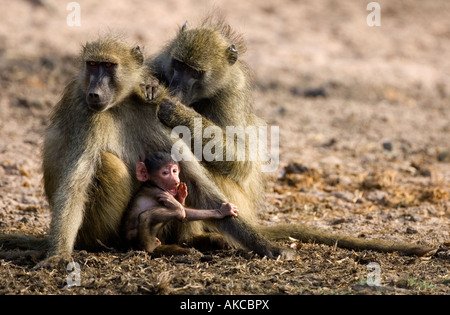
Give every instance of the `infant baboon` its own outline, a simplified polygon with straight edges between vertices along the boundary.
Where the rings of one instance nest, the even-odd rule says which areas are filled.
[[[145,158],[144,162],[138,162],[136,165],[136,176],[138,180],[145,183],[133,200],[131,205],[124,216],[123,231],[125,238],[131,247],[143,249],[149,252],[153,252],[156,247],[161,245],[161,241],[157,238],[159,230],[168,222],[174,220],[184,221],[204,220],[221,219],[227,216],[237,216],[238,210],[236,206],[230,203],[223,203],[220,209],[204,210],[185,208],[185,200],[188,194],[186,183],[180,182],[179,178],[180,170],[178,163],[174,160],[170,154],[158,152]]]

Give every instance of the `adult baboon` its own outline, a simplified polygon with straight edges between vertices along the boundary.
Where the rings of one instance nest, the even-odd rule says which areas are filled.
[[[168,86],[172,94],[178,97],[182,102],[168,102],[161,105],[157,115],[163,123],[169,127],[185,126],[189,128],[191,136],[191,149],[213,176],[214,181],[228,199],[238,205],[241,218],[249,223],[256,222],[256,210],[260,208],[264,189],[261,174],[261,163],[259,155],[249,160],[250,141],[254,140],[246,128],[264,126],[265,122],[253,113],[253,83],[252,74],[247,64],[239,58],[239,54],[245,53],[246,47],[243,37],[234,31],[219,16],[213,15],[204,20],[198,28],[189,28],[186,22],[180,29],[176,37],[166,45],[161,52],[149,60],[148,65],[150,71],[162,82]],[[195,148],[199,146],[202,153],[206,145],[211,142],[211,137],[205,136],[208,129],[219,132],[213,135],[215,146],[214,159],[208,159],[197,155]]]

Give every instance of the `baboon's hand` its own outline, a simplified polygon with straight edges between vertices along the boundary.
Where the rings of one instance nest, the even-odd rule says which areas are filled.
[[[175,196],[177,200],[178,201],[183,205],[185,204],[185,200],[188,194],[187,187],[185,183],[183,182],[181,182],[178,188],[177,195]]]
[[[181,104],[178,102],[176,102],[170,99],[164,99],[159,105],[159,107],[157,115],[161,122],[170,127],[172,127],[171,124],[176,108]]]
[[[237,217],[238,215],[239,210],[238,210],[237,206],[231,203],[222,203],[222,205],[219,210],[220,217],[223,218],[227,216],[232,216]]]
[[[157,87],[159,87],[159,82],[156,78],[152,77],[148,77],[144,83],[142,83],[142,87],[143,93],[146,99],[150,101],[155,99],[161,94],[161,90]]]
[[[173,196],[169,193],[164,191],[164,192],[159,193],[156,197],[160,203],[161,203],[166,207],[171,210],[183,210],[184,208],[178,200],[176,200],[174,196]]]

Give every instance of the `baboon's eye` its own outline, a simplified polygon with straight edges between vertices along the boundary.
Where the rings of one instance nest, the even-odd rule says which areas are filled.
[[[183,63],[175,59],[172,59],[172,67],[177,70],[181,70],[185,67]]]
[[[191,74],[194,79],[198,79],[197,80],[202,78],[204,73],[204,71],[194,70],[196,69],[191,69]]]
[[[105,67],[108,68],[112,67],[113,64],[109,62],[107,62],[106,64],[105,62]]]
[[[87,61],[87,64],[90,66],[95,66],[98,64],[94,61]]]

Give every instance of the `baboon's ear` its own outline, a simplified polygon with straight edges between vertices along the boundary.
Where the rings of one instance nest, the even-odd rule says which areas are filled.
[[[140,48],[140,46],[135,46],[137,47],[132,48],[131,53],[132,55],[139,64],[140,65],[142,65],[144,61],[144,57],[142,52]]]
[[[144,182],[148,181],[149,179],[148,172],[147,170],[144,162],[137,162],[136,165],[136,177],[139,181]]]
[[[234,44],[233,44],[227,48],[226,52],[229,64],[232,65],[238,60],[238,51]]]
[[[187,29],[189,25],[188,26],[188,21],[186,20],[184,24],[182,26],[180,30],[182,32],[183,32]]]

